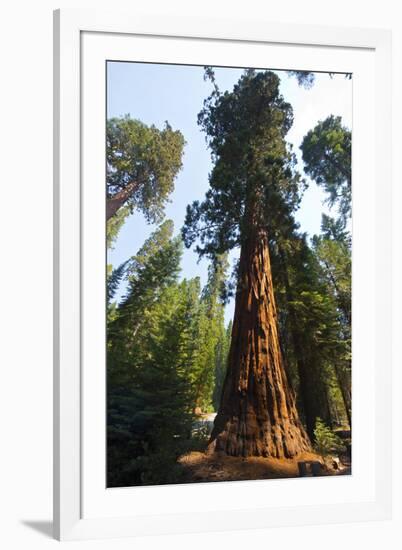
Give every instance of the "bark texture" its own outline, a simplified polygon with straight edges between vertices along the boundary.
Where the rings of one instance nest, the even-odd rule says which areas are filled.
[[[121,206],[123,206],[130,196],[135,190],[138,186],[137,182],[134,181],[127,184],[126,187],[111,197],[107,198],[106,205],[106,222],[113,216],[114,216]]]
[[[221,402],[211,435],[210,448],[234,456],[268,456],[280,458],[289,458],[310,449],[310,442],[299,418],[295,403],[295,399],[286,377],[278,336],[277,315],[273,289],[267,235],[263,232],[253,234],[242,245],[240,258],[238,287],[237,291],[232,336],[226,377],[223,388]]]

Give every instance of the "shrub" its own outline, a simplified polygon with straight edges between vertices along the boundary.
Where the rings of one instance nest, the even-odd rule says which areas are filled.
[[[323,456],[333,453],[339,453],[345,451],[345,447],[341,439],[319,418],[317,418],[315,427],[314,431],[315,447],[318,453]]]

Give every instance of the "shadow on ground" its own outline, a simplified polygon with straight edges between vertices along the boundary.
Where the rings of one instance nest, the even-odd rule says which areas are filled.
[[[296,478],[300,478],[299,461],[316,462],[321,463],[320,472],[317,476],[343,475],[350,474],[350,469],[344,466],[341,470],[337,470],[325,464],[320,456],[314,453],[308,452],[303,453],[292,459],[278,459],[270,457],[251,457],[245,458],[228,456],[221,453],[208,453],[194,451],[180,457],[178,461],[184,469],[186,482],[230,481]]]
[[[53,522],[49,520],[48,521],[42,520],[22,520],[21,523],[26,526],[36,531],[49,538],[53,538]]]

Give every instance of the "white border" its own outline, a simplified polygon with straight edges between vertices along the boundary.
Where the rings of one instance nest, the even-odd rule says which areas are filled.
[[[55,13],[55,238],[56,249],[55,276],[56,289],[55,314],[55,537],[60,538],[88,538],[170,532],[186,532],[227,528],[244,528],[385,518],[390,515],[390,430],[388,422],[381,424],[381,418],[390,419],[390,326],[384,320],[390,318],[390,251],[386,244],[390,239],[390,123],[389,94],[390,36],[388,32],[269,24],[262,22],[227,21],[192,19],[140,18],[124,15],[64,11]],[[360,346],[354,352],[364,354],[366,338],[376,379],[368,377],[368,391],[360,394],[361,401],[368,397],[375,431],[375,464],[372,449],[366,459],[369,468],[361,480],[365,487],[355,488],[360,475],[334,480],[315,480],[316,499],[311,500],[312,486],[308,488],[309,497],[292,506],[283,501],[276,507],[264,505],[265,496],[259,482],[128,489],[103,491],[105,497],[111,495],[108,505],[99,506],[102,496],[99,492],[99,474],[102,470],[102,461],[97,463],[87,450],[91,430],[87,427],[96,425],[88,415],[90,399],[101,407],[100,391],[86,393],[82,405],[80,371],[82,359],[84,389],[91,363],[85,356],[95,332],[85,332],[86,312],[100,306],[94,293],[89,303],[86,277],[96,276],[97,259],[89,256],[87,243],[99,242],[98,224],[88,223],[92,215],[86,208],[85,194],[90,191],[91,182],[98,181],[93,172],[99,164],[91,164],[90,153],[100,148],[85,148],[86,124],[83,124],[83,207],[80,192],[80,123],[89,120],[91,136],[103,141],[104,133],[95,134],[92,126],[105,122],[97,116],[96,104],[87,118],[87,103],[82,120],[80,114],[80,86],[85,82],[84,90],[99,83],[96,62],[112,57],[130,59],[130,44],[146,41],[145,60],[153,55],[151,44],[162,40],[156,36],[219,38],[223,49],[230,44],[231,48],[258,50],[263,46],[257,42],[270,43],[270,52],[302,45],[308,62],[315,56],[313,69],[317,70],[320,48],[305,48],[311,44],[342,47],[336,49],[345,60],[339,70],[357,70],[352,58],[363,50],[375,59],[375,92],[376,144],[367,142],[363,131],[357,139],[358,147],[365,144],[359,156],[354,142],[354,174],[374,160],[381,166],[381,181],[376,175],[376,195],[369,193],[371,200],[354,230],[354,237],[361,227],[373,231],[363,251],[363,264],[368,270],[368,288],[374,288],[373,260],[367,264],[370,253],[375,263],[376,303],[372,300],[369,309],[365,309],[364,292],[360,293],[363,318],[375,318],[378,326],[361,332]],[[215,511],[186,513],[177,503],[192,490],[221,504]],[[121,34],[107,40],[93,40],[97,45],[88,57],[85,51],[91,47],[86,41],[83,56],[80,37],[84,31]],[[252,491],[256,501],[260,498],[260,504],[246,510],[233,510],[229,500],[239,502],[239,491]],[[326,498],[334,486],[345,491],[354,484],[351,493],[343,502],[333,494]],[[141,503],[154,490],[147,506],[134,510],[133,503],[141,490]],[[279,482],[293,485],[292,491],[305,488],[300,479]],[[84,335],[81,358],[80,311],[82,303]],[[275,493],[278,482],[270,481],[269,490]],[[153,40],[138,37],[133,41],[134,35],[153,35]],[[83,235],[80,224],[80,208],[83,208]],[[196,52],[193,46],[190,62],[195,62]],[[374,363],[374,342],[379,351]],[[81,420],[83,420],[83,439],[81,447]],[[127,506],[132,508],[132,516],[127,515]],[[96,467],[86,468],[86,460]],[[159,511],[152,501],[161,503]],[[83,270],[82,288],[80,278],[81,266]],[[107,51],[100,46],[107,41]],[[370,180],[372,170],[364,175]],[[114,47],[117,57],[109,53]],[[80,257],[81,243],[83,247],[82,262]],[[96,474],[90,483],[91,471]],[[354,467],[359,458],[354,455]],[[366,356],[369,371],[370,357]]]

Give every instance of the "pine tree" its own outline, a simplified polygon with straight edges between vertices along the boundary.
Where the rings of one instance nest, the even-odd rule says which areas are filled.
[[[314,237],[313,244],[316,255],[321,267],[321,277],[336,307],[339,328],[337,338],[337,352],[333,355],[332,360],[347,415],[349,425],[351,426],[351,410],[352,406],[351,399],[351,280],[351,259],[350,238],[348,234],[328,232],[328,218],[323,219],[323,235]]]
[[[207,283],[203,289],[200,302],[201,316],[200,314],[199,349],[199,354],[197,364],[198,370],[198,374],[196,382],[196,407],[204,411],[212,410],[213,406],[213,395],[215,383],[215,373],[219,341],[224,323],[224,306],[222,297],[228,265],[227,254],[218,257],[210,264]]]
[[[137,255],[128,262],[126,269],[129,279],[127,295],[117,308],[108,328],[108,392],[108,486],[177,482],[177,457],[187,448],[190,435],[194,397],[191,374],[193,340],[191,332],[194,304],[193,290],[188,282],[177,283],[181,256],[181,239],[172,237],[173,225],[166,221],[146,242]]]
[[[219,333],[215,354],[215,366],[214,387],[212,399],[214,411],[218,410],[222,394],[224,380],[226,375],[228,363],[228,358],[230,346],[233,323],[232,323],[231,319],[226,328],[223,322],[221,323]]]
[[[128,262],[124,262],[117,267],[118,268],[113,269],[107,279],[107,299],[108,305],[112,301],[116,293],[119,286],[125,275],[125,271],[127,263]]]

